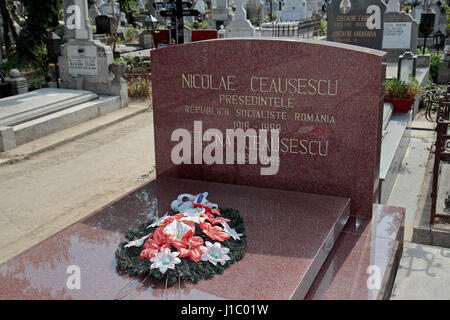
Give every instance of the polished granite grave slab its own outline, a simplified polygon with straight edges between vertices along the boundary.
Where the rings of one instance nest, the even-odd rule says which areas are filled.
[[[364,300],[389,299],[402,251],[405,208],[381,205],[374,205],[372,219],[351,216],[316,278],[305,299],[336,300]],[[373,282],[378,274],[379,282]]]
[[[268,189],[172,178],[158,178],[75,224],[65,229],[0,266],[0,299],[114,299],[122,289],[135,287],[141,279],[131,278],[116,269],[114,254],[126,230],[147,221],[156,213],[161,217],[169,208],[170,202],[182,193],[209,192],[208,200],[219,203],[223,207],[231,207],[239,210],[246,223],[248,242],[245,257],[214,278],[194,284],[182,282],[180,291],[177,285],[165,291],[164,281],[157,282],[152,280],[145,281],[142,288],[132,293],[126,298],[145,299],[264,299],[303,299],[344,226],[350,213],[349,199],[336,197]],[[65,285],[71,275],[70,266],[79,266],[81,278],[81,289],[70,289]]]

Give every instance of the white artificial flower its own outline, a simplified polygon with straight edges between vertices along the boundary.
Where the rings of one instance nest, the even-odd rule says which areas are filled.
[[[233,229],[229,226],[227,222],[221,222],[222,226],[224,227],[224,231],[229,235],[235,240],[240,240],[240,237],[244,235],[240,233],[237,233],[235,229]]]
[[[215,265],[219,262],[223,265],[225,264],[227,260],[230,260],[230,257],[226,254],[229,252],[229,248],[225,247],[222,247],[220,243],[218,242],[217,242],[213,244],[211,242],[207,241],[205,243],[206,246],[202,246],[201,249],[203,252],[203,254],[201,258],[202,261],[208,261]]]
[[[200,216],[202,215],[197,215],[195,216],[186,216],[180,219],[180,221],[192,221],[197,224],[201,224],[200,223],[205,221],[206,219],[207,218]]]
[[[182,221],[193,221],[198,224],[201,222],[203,222],[207,219],[201,216],[206,212],[205,208],[190,208],[192,209],[188,209],[182,212],[180,212],[184,214],[184,217],[179,220]]]
[[[176,239],[181,239],[184,235],[190,231],[193,231],[190,226],[184,223],[177,220],[174,220],[163,229],[163,233],[166,234],[174,235]]]
[[[186,210],[194,208],[194,207],[193,203],[197,203],[200,204],[205,205],[213,209],[216,209],[220,206],[216,205],[218,204],[212,203],[207,200],[208,192],[203,192],[195,196],[191,194],[183,194],[179,195],[177,199],[173,201],[172,200],[171,207],[174,212],[186,213],[185,212]],[[189,200],[185,201],[182,200],[186,198]]]
[[[159,268],[160,272],[164,274],[167,270],[168,269],[172,269],[172,271],[175,267],[175,264],[179,264],[182,261],[178,258],[179,252],[171,252],[170,249],[166,248],[163,252],[156,253],[156,254],[151,260],[152,263],[151,268]]]
[[[139,239],[128,242],[124,247],[126,248],[133,247],[139,247],[143,245],[145,240],[153,234],[149,234]]]
[[[170,216],[166,213],[163,217],[159,218],[160,217],[155,217],[154,216],[155,220],[152,224],[147,227],[147,228],[159,226],[163,223],[164,220]]]

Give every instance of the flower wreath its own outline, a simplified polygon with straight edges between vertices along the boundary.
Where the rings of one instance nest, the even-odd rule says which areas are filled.
[[[165,278],[169,285],[174,284],[178,279],[189,280],[195,283],[201,279],[207,279],[216,274],[220,274],[233,263],[241,259],[244,255],[247,241],[244,222],[238,211],[230,208],[220,209],[217,204],[211,203],[207,200],[208,192],[195,195],[183,194],[170,204],[174,215],[165,215],[150,222],[145,223],[136,228],[128,230],[125,234],[127,241],[120,243],[115,255],[118,267],[132,276],[141,276],[148,275],[157,279]],[[189,201],[183,201],[186,197]]]

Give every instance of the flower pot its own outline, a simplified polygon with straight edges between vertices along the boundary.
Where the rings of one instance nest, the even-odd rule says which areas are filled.
[[[415,99],[395,99],[385,98],[384,101],[387,102],[392,103],[394,107],[394,112],[407,113],[411,108],[415,101]]]
[[[110,66],[110,70],[114,75],[113,83],[116,84],[120,83],[120,79],[121,79],[123,74],[125,73],[127,65],[125,64],[111,64]]]

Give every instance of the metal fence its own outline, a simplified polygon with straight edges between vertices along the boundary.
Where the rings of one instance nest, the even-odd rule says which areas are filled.
[[[435,223],[436,218],[450,219],[450,215],[443,213],[437,213],[437,204],[439,181],[441,170],[442,161],[450,161],[450,134],[449,130],[450,120],[450,84],[449,82],[447,89],[446,95],[434,94],[428,93],[425,98],[426,102],[426,116],[427,120],[436,122],[436,133],[437,133],[435,145],[435,154],[433,172],[431,208],[430,220],[430,224]],[[437,106],[437,113],[434,119],[431,115],[434,106]]]
[[[321,17],[315,17],[310,19],[304,20],[297,22],[291,22],[265,23],[261,25],[261,37],[284,37],[307,38],[311,38],[319,35],[321,24]]]
[[[149,70],[145,69],[137,69],[133,70],[128,70],[122,77],[127,81],[128,85],[128,95],[131,97],[144,97],[151,98],[152,93],[151,90],[151,79],[150,75]]]

